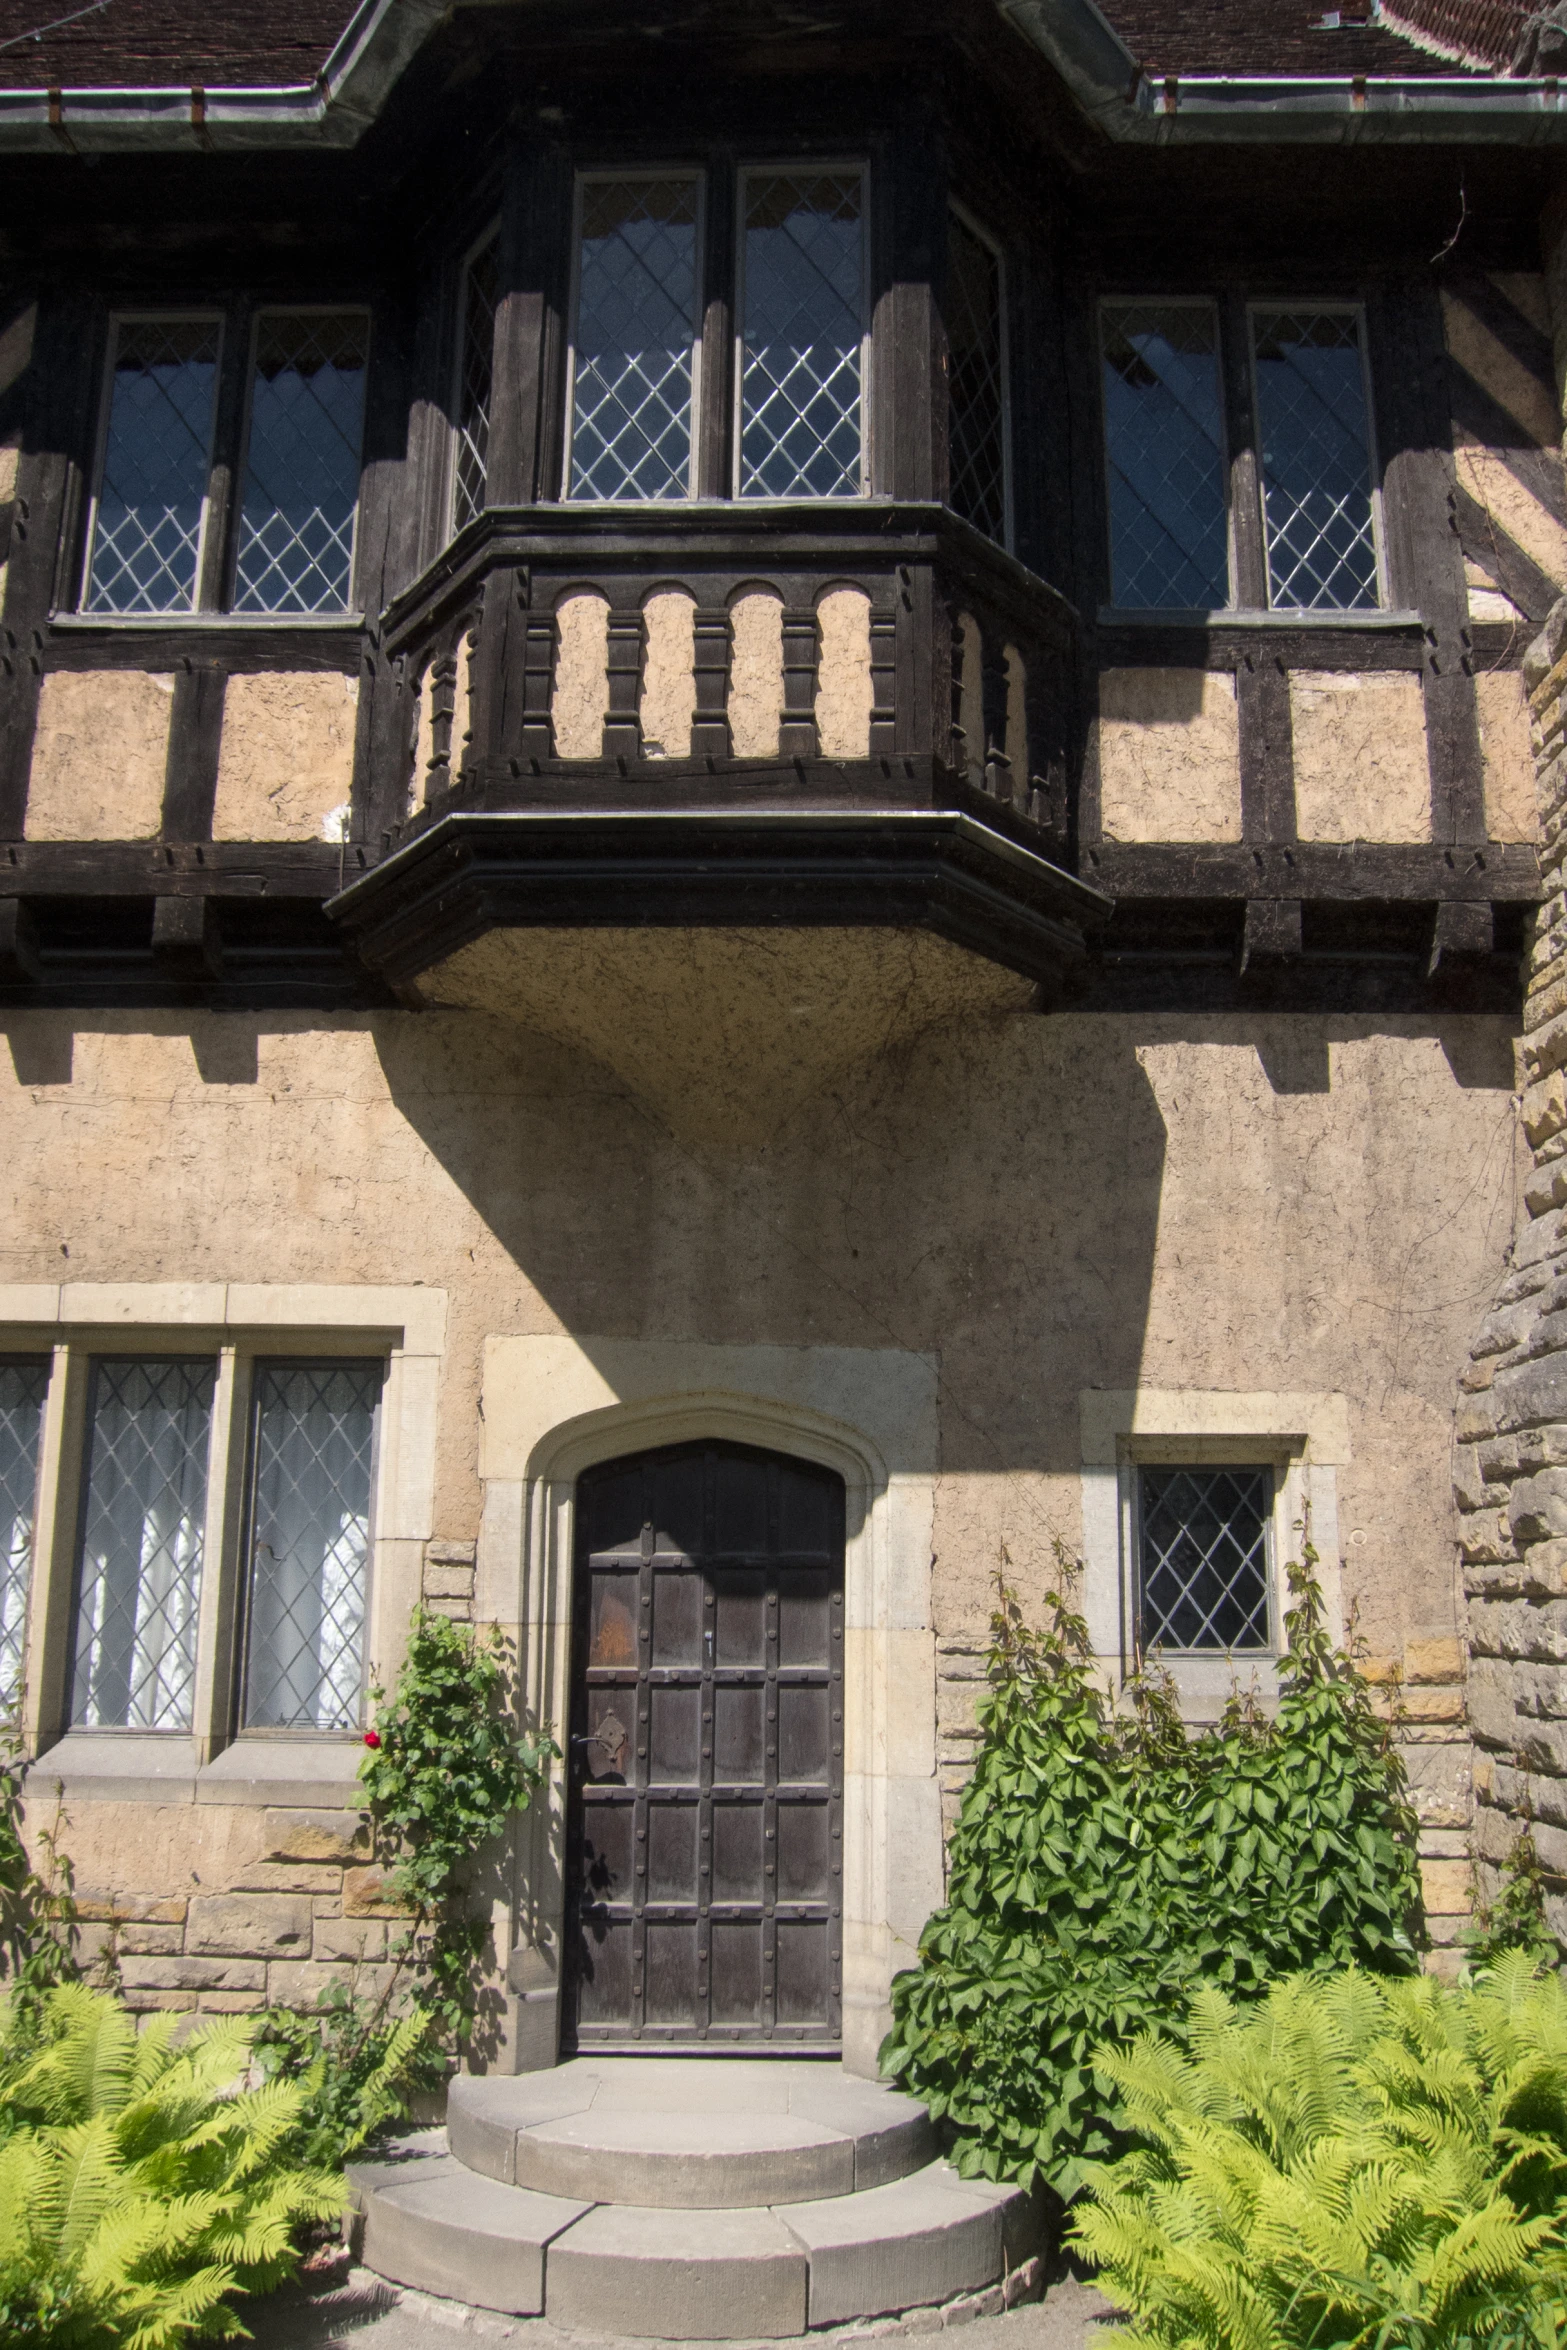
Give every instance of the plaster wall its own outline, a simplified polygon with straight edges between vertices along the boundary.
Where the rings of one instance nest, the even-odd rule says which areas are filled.
[[[1475,679],[1488,838],[1502,841],[1540,842],[1541,830],[1525,683],[1519,671],[1479,672]]]
[[[337,840],[351,794],[358,687],[356,678],[335,673],[262,673],[230,675],[226,685],[212,836],[220,840]]]
[[[42,680],[30,776],[24,836],[38,840],[116,840],[156,838],[160,825],[173,691],[172,675],[137,671],[55,672]]]
[[[547,1339],[614,1391],[613,1350],[661,1345],[680,1351],[679,1392],[719,1385],[748,1409],[787,1404],[788,1366],[830,1354],[930,1362],[934,1407],[888,1472],[922,1480],[928,1496],[927,1646],[936,1720],[904,1817],[903,1881],[935,1885],[938,1797],[966,1768],[992,1577],[1004,1552],[1027,1605],[1083,1553],[1083,1395],[1205,1391],[1204,1427],[1224,1427],[1227,1396],[1293,1390],[1342,1399],[1343,1457],[1334,1463],[1342,1593],[1382,1674],[1403,1670],[1431,1865],[1460,1868],[1468,1786],[1447,1469],[1451,1382],[1513,1232],[1518,1178],[1507,1024],[1294,1018],[1052,1016],[1003,1007],[940,1023],[845,1076],[830,1069],[763,1146],[685,1145],[601,1060],[475,1011],[338,1018],[37,1013],[13,1017],[0,1067],[0,1279],[14,1283],[398,1283],[447,1293],[446,1336],[421,1405],[433,1421],[423,1576],[440,1603],[497,1613],[496,1571],[519,1585],[527,1529],[486,1446],[485,1352]],[[193,1870],[208,1893],[295,1898],[243,1822],[170,1825],[153,1802],[73,1808],[84,1894],[189,1903]],[[253,1992],[177,1972],[219,1956],[183,1940],[143,1993],[176,2004]],[[311,1967],[347,1967],[325,1933],[346,1893],[312,1883]],[[846,1378],[827,1416],[872,1450],[870,1391]],[[497,1950],[519,1930],[516,1890],[495,1895]],[[568,1421],[580,1408],[544,1380],[541,1410]],[[249,1948],[227,1956],[284,1967],[290,1953]],[[890,1961],[860,1950],[862,1991]],[[715,1378],[724,1349],[752,1368]],[[227,1811],[216,1783],[198,1808]],[[374,1661],[395,1665],[395,1628]]]
[[[1241,835],[1239,736],[1235,681],[1229,674],[1168,669],[1106,671],[1100,678],[1100,773],[1102,825],[1107,838],[1129,841],[1240,841]]]
[[[1302,840],[1335,841],[1421,842],[1430,840],[1430,783],[1421,681],[1417,675],[1402,672],[1350,675],[1300,670],[1290,674],[1290,704],[1298,830]]]

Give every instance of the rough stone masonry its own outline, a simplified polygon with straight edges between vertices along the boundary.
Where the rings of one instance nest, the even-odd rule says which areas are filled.
[[[1476,1749],[1474,1845],[1480,1900],[1495,1898],[1500,1866],[1527,1825],[1549,1876],[1547,1910],[1553,1930],[1567,1947],[1567,874],[1567,601],[1563,598],[1524,659],[1542,820],[1542,897],[1528,969],[1521,1048],[1521,1116],[1533,1163],[1524,1188],[1528,1219],[1513,1247],[1509,1271],[1459,1380],[1455,1481],[1468,1612],[1470,1725]]]

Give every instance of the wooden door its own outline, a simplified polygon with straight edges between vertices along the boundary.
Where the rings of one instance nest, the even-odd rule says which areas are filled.
[[[568,2047],[759,2043],[836,2047],[841,2030],[844,1487],[839,1476],[811,1464],[736,1445],[704,1442],[602,1464],[578,1482],[569,1796],[565,2039]]]

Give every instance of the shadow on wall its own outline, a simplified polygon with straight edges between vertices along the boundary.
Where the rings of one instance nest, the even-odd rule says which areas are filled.
[[[580,1058],[577,1096],[475,1095],[460,1037],[482,1026],[492,1052],[503,1050],[501,1024],[425,1017],[377,1026],[382,1065],[396,1105],[568,1331],[592,1354],[593,1337],[910,1350],[940,1357],[942,1471],[1076,1473],[1080,1387],[1135,1385],[1141,1360],[1164,1164],[1165,1127],[1124,1023],[1057,1022],[1030,1013],[950,1021],[858,1070],[795,1113],[764,1146],[726,1157],[686,1150],[598,1064]]]

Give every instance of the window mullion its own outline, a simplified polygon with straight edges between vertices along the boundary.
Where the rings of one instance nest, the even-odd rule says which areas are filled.
[[[249,298],[241,298],[225,314],[212,463],[209,479],[208,506],[196,606],[207,613],[223,609],[228,599],[254,307]]]
[[[1268,604],[1267,567],[1261,506],[1261,484],[1251,367],[1249,317],[1243,292],[1231,289],[1220,304],[1220,331],[1229,467],[1229,500],[1232,594],[1235,603],[1245,610],[1263,610]]]
[[[238,1610],[237,1599],[247,1393],[246,1366],[234,1345],[221,1348],[212,1406],[206,1509],[203,1538],[203,1571],[197,1626],[197,1656],[192,1723],[199,1765],[211,1761],[227,1741],[232,1729],[233,1649]]]
[[[701,262],[703,293],[698,360],[696,496],[720,500],[731,495],[733,477],[736,170],[733,154],[722,150],[712,156],[706,176],[703,248]]]

